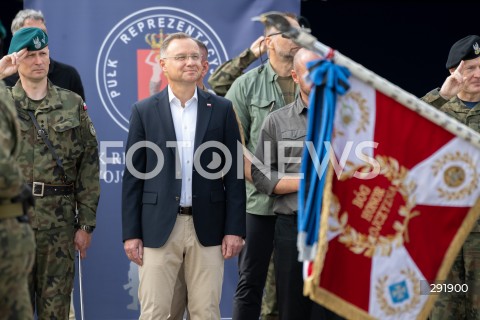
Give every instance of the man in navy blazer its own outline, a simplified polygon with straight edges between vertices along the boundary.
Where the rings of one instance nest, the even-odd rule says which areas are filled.
[[[184,263],[185,280],[187,285],[189,310],[192,320],[220,319],[219,305],[223,278],[223,261],[239,253],[243,246],[245,234],[245,185],[242,168],[243,160],[239,129],[231,102],[198,89],[195,82],[201,75],[202,67],[199,47],[191,37],[183,33],[171,34],[164,40],[160,50],[160,64],[169,81],[168,87],[161,92],[133,105],[126,149],[126,166],[123,178],[122,203],[122,225],[124,248],[128,258],[139,265],[140,284],[139,289],[139,298],[141,306],[141,319],[168,319],[175,283],[180,267]]]

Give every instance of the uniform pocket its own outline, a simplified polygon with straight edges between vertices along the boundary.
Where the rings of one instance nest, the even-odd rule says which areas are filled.
[[[67,119],[62,119],[50,125],[51,131],[49,134],[49,138],[54,146],[61,146],[61,148],[56,148],[56,151],[61,159],[64,160],[64,164],[67,168],[70,161],[75,162],[77,158],[81,155],[83,148],[80,138],[78,129],[80,125],[79,119],[73,118]]]
[[[250,105],[250,115],[251,117],[250,132],[245,134],[248,136],[257,139],[258,136],[265,118],[271,111],[275,110],[275,101],[273,100],[257,99],[259,100],[252,101]],[[252,141],[251,142],[255,148],[258,141]]]
[[[19,126],[21,131],[27,131],[31,129],[33,125],[33,123],[28,115],[29,114],[24,114],[19,112],[18,115],[19,122],[18,120]]]
[[[73,118],[71,119],[64,119],[57,122],[51,125],[51,126],[55,132],[60,133],[67,132],[65,131],[71,130],[79,126],[81,124],[80,123],[79,119]]]
[[[251,104],[251,115],[255,118],[261,118],[262,122],[263,122],[264,117],[269,113],[275,109],[275,100],[271,100],[259,99],[260,100],[252,101]]]
[[[297,157],[299,154],[299,150],[303,150],[305,138],[307,133],[306,130],[289,130],[281,133],[281,141],[278,142],[279,146],[285,150],[285,157]]]
[[[285,140],[299,140],[304,141],[307,133],[306,130],[290,130],[282,132],[282,139]]]

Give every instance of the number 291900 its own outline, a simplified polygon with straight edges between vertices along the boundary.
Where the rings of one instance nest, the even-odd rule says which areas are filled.
[[[446,292],[447,293],[463,293],[468,292],[468,284],[462,284],[442,283],[432,283],[428,285],[430,289],[429,293],[433,294]]]

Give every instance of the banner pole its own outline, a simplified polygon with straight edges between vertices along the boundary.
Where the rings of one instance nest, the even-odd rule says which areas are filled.
[[[279,12],[268,12],[256,17],[252,18],[252,20],[272,25],[286,36],[299,45],[307,49],[315,52],[327,58],[331,58],[337,64],[348,68],[351,74],[364,82],[369,84],[380,92],[400,103],[406,107],[455,135],[463,139],[480,148],[480,134],[457,120],[449,116],[410,93],[395,85],[335,50],[318,41],[316,37],[305,31],[300,28],[296,28],[290,25],[289,21]]]

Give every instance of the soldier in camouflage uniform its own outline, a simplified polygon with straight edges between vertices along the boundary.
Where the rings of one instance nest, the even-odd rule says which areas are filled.
[[[23,191],[23,196],[32,199],[30,188],[24,188],[23,176],[15,158],[18,151],[19,133],[15,108],[2,81],[0,80],[0,203],[0,318],[24,320],[33,319],[33,314],[28,291],[28,277],[33,265],[35,250],[35,243],[32,230],[24,217],[24,213],[19,195]],[[3,69],[10,57],[4,56],[0,62],[0,69]]]
[[[264,36],[261,36],[252,43],[250,47],[245,50],[238,56],[225,62],[214,71],[209,78],[208,81],[212,89],[217,95],[224,96],[236,78],[242,75],[244,70],[260,57],[260,56],[266,52]]]
[[[20,79],[13,88],[9,88],[10,97],[14,99],[19,117],[21,136],[17,161],[27,182],[31,184],[36,203],[35,209],[29,212],[31,225],[34,231],[37,247],[34,266],[29,281],[32,302],[36,307],[39,320],[68,319],[71,292],[73,286],[75,249],[79,250],[82,258],[86,257],[86,251],[90,244],[92,232],[96,224],[96,210],[99,198],[99,161],[96,134],[85,105],[80,96],[70,91],[53,85],[47,78],[49,61],[48,36],[40,28],[22,28],[13,35],[8,53],[13,55],[22,48],[28,48],[28,55],[18,63],[18,71]]]
[[[471,35],[460,40],[453,45],[448,56],[446,67],[451,74],[445,81],[441,88],[433,90],[426,95],[422,99],[443,111],[454,118],[480,133],[480,37],[476,35]],[[455,320],[460,319],[480,319],[480,219],[473,228],[462,247],[461,251],[454,262],[446,283],[459,284],[468,284],[468,290],[465,294],[444,293],[439,296],[430,315],[430,320],[447,319]]]

